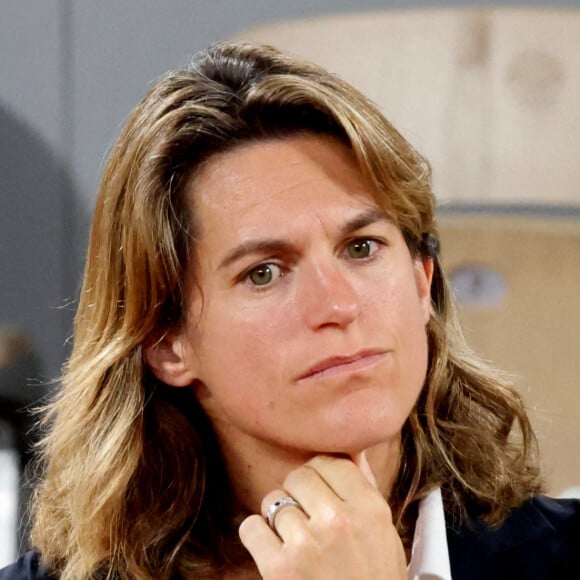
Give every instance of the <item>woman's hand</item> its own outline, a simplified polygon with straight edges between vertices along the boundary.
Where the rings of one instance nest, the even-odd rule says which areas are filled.
[[[372,474],[363,455],[360,469],[350,459],[327,456],[317,456],[289,474],[283,484],[283,489],[273,490],[262,500],[262,516],[252,515],[243,521],[239,530],[241,540],[252,556],[262,577],[267,580],[344,579],[407,579],[407,566],[403,546],[393,524],[389,506],[373,484]],[[291,505],[283,507],[275,514],[275,531],[271,529],[264,518],[270,505],[288,495],[294,498],[303,509]]]

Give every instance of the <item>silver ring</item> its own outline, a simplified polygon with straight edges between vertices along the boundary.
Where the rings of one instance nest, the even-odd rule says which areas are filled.
[[[266,519],[269,526],[275,531],[275,519],[280,510],[284,509],[285,507],[292,506],[297,508],[302,511],[304,510],[299,503],[293,498],[289,496],[283,498],[272,503],[268,508],[266,514]]]

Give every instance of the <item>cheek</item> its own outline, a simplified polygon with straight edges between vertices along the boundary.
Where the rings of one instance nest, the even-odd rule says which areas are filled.
[[[420,301],[415,301],[407,311],[408,315],[406,319],[401,320],[403,327],[399,334],[400,342],[399,346],[402,359],[402,367],[407,375],[405,382],[412,387],[414,391],[418,394],[425,381],[428,364],[428,343],[426,325],[424,319],[424,310]]]
[[[246,392],[259,390],[264,384],[271,384],[277,380],[285,355],[283,331],[279,316],[272,315],[267,309],[230,307],[225,304],[214,303],[206,304],[203,316],[192,337],[192,343],[200,361],[199,379],[212,389],[231,392],[238,400],[241,396],[240,391]]]
[[[400,335],[405,341],[410,354],[414,355],[422,359],[426,355],[427,347],[427,324],[430,313],[429,308],[425,306],[425,301],[415,294],[412,293],[414,289],[410,289],[407,299],[400,309],[401,316],[399,321],[400,327]]]
[[[264,344],[274,349],[277,342],[276,338],[280,335],[281,330],[280,309],[272,310],[267,307],[259,308],[245,308],[235,304],[231,307],[215,305],[219,307],[211,309],[201,328],[201,340],[213,349],[221,350],[226,358],[230,358],[238,352],[254,353],[258,357],[263,351]]]
[[[406,376],[405,383],[413,387],[417,384],[422,386],[426,374],[428,354],[428,346],[426,326],[430,315],[429,299],[424,299],[424,288],[418,285],[413,270],[409,269],[401,272],[399,276],[392,276],[388,285],[385,286],[382,296],[381,317],[383,316],[390,332],[392,332],[401,363],[400,372]]]

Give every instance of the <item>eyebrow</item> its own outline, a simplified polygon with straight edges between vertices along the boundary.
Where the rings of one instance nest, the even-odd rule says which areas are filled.
[[[228,252],[217,268],[223,269],[240,259],[248,255],[259,254],[287,253],[293,251],[293,246],[289,243],[280,239],[273,238],[269,239],[263,239],[249,240],[240,244]],[[344,236],[355,232],[377,222],[384,222],[393,223],[392,219],[383,211],[379,209],[372,208],[357,215],[346,222],[339,230],[340,236]]]

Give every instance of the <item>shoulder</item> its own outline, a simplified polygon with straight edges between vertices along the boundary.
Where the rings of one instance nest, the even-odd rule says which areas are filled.
[[[524,503],[521,507],[514,509],[499,527],[488,532],[493,539],[502,540],[502,544],[511,545],[514,541],[521,543],[540,537],[552,536],[562,539],[569,536],[578,540],[580,533],[580,500],[572,499],[555,499],[543,496],[536,496]],[[513,538],[515,534],[519,535],[517,539]]]
[[[555,499],[542,496],[537,496],[524,505],[531,511],[541,515],[546,519],[546,523],[551,524],[557,528],[560,532],[569,531],[575,534],[575,538],[579,540],[580,534],[580,499]]]
[[[492,528],[475,519],[469,523],[458,525],[447,520],[447,533],[450,556],[454,578],[470,577],[468,572],[475,564],[488,571],[488,577],[501,578],[534,578],[563,577],[580,567],[580,500],[569,499],[559,500],[541,496],[532,498],[511,512],[500,526]]]
[[[502,536],[510,537],[517,533],[522,541],[529,540],[552,538],[566,545],[570,539],[576,547],[580,539],[580,499],[555,499],[542,496],[538,496],[529,500],[519,508],[512,511],[503,524],[494,532],[498,537]]]
[[[31,551],[24,554],[14,563],[4,568],[0,569],[0,580],[56,580],[54,577],[49,575],[43,568],[40,562],[40,556],[38,552]]]

